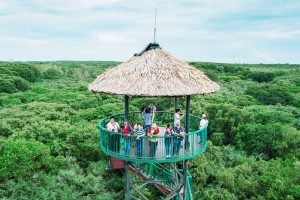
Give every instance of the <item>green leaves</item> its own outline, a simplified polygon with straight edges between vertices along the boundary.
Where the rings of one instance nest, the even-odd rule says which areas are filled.
[[[271,84],[259,84],[261,85],[257,85],[249,86],[246,91],[246,94],[253,96],[255,98],[263,104],[270,105],[274,105],[279,104],[286,105],[291,104],[295,101],[294,100],[293,96],[289,93],[286,87],[273,85]]]
[[[55,69],[47,69],[49,70],[45,70],[42,74],[42,77],[46,79],[56,79],[60,78],[62,74],[61,73],[61,72]]]
[[[240,148],[244,149],[250,153],[257,154],[263,154],[267,156],[267,158],[273,158],[277,157],[286,158],[292,157],[294,156],[299,159],[300,158],[299,149],[297,149],[297,145],[299,148],[300,142],[300,132],[288,126],[284,126],[278,123],[269,123],[265,125],[259,124],[254,124],[248,125],[246,129],[238,133],[237,139],[237,143]]]
[[[93,94],[87,90],[87,86],[97,75],[119,63],[113,62],[61,62],[9,63],[0,63],[0,91],[6,92],[0,95],[0,198],[11,199],[124,199],[124,178],[120,172],[105,171],[107,164],[104,153],[99,150],[99,135],[97,125],[99,119],[112,114],[123,112],[123,97],[100,94]],[[299,132],[300,125],[299,96],[299,65],[253,65],[210,63],[191,63],[221,85],[221,90],[212,95],[192,96],[191,113],[198,116],[206,112],[209,122],[209,138],[207,151],[199,157],[190,161],[189,169],[193,176],[193,199],[300,199],[299,174],[300,167]],[[148,105],[150,101],[154,101],[158,110],[173,112],[173,98],[130,98],[130,111],[137,111],[144,105]],[[143,190],[145,195],[151,199],[160,199],[152,188]],[[186,98],[178,96],[178,106],[184,112]],[[198,121],[191,121],[190,129],[198,129]],[[138,116],[135,121],[141,120]]]
[[[218,147],[212,146],[211,146],[210,142],[206,153],[195,159],[190,162],[190,168],[193,178],[193,186],[194,198],[215,199],[296,199],[300,196],[298,182],[300,177],[298,172],[299,168],[296,161],[288,160],[284,161],[280,159],[266,161],[262,160],[256,160],[253,156],[248,157],[243,152],[235,150],[233,147]]]
[[[36,141],[16,140],[9,140],[3,144],[1,149],[0,160],[0,179],[16,178],[20,178],[30,176],[34,171],[44,169],[48,169],[49,166],[52,160],[50,153],[49,147],[41,143]]]

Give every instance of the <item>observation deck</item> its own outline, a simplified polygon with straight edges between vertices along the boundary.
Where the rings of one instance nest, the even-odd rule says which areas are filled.
[[[155,112],[154,122],[159,128],[160,132],[157,136],[153,136],[151,139],[147,134],[137,139],[138,136],[134,133],[129,136],[125,135],[121,132],[111,132],[107,130],[106,126],[109,122],[111,116],[114,116],[115,120],[120,125],[124,124],[125,114],[118,114],[109,116],[100,120],[98,125],[100,130],[100,144],[101,148],[106,155],[122,160],[141,163],[168,163],[186,160],[196,157],[205,152],[207,140],[207,126],[199,130],[199,124],[201,117],[190,115],[189,132],[185,132],[184,137],[172,136],[165,136],[166,125],[169,124],[172,126],[174,125],[174,113],[170,112]],[[133,128],[134,124],[142,124],[142,116],[141,112],[129,112],[128,117],[129,121]],[[156,142],[155,153],[150,153],[150,141],[154,139]],[[184,117],[181,121],[181,126],[185,128],[185,120]],[[127,146],[127,153],[126,150],[126,145],[129,145],[129,151]]]

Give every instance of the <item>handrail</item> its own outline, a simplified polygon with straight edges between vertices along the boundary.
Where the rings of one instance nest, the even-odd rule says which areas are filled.
[[[160,135],[151,137],[147,135],[143,136],[138,141],[136,135],[124,135],[123,133],[113,132],[109,132],[105,127],[111,116],[99,120],[98,126],[100,130],[100,146],[103,152],[108,155],[122,160],[146,163],[160,163],[175,162],[193,158],[205,152],[206,148],[207,126],[201,129],[198,129],[198,125],[201,118],[190,114],[191,123],[190,124],[190,132],[184,134],[184,139],[176,136],[168,136]],[[168,123],[172,123],[174,114],[169,112],[156,112],[154,120],[161,128]],[[129,115],[129,121],[134,123],[141,122],[141,112],[131,112]],[[113,115],[117,121],[124,121],[124,113],[121,114]]]

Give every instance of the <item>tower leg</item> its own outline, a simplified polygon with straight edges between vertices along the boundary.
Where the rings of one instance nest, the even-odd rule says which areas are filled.
[[[183,200],[186,200],[188,190],[187,192],[187,174],[188,164],[188,160],[185,160],[183,166]]]
[[[130,183],[129,176],[128,172],[129,174],[129,164],[127,160],[125,163],[125,180],[126,184],[125,189],[125,198],[126,200],[130,200],[130,191],[129,187],[130,189]]]

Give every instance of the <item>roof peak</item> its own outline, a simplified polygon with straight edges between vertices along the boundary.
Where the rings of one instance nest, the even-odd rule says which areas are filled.
[[[158,49],[156,48],[161,49],[160,45],[159,44],[154,42],[155,43],[150,43],[139,53],[135,53],[134,56],[140,56],[144,54],[142,53],[146,53],[144,52],[154,49]]]

